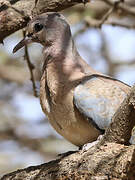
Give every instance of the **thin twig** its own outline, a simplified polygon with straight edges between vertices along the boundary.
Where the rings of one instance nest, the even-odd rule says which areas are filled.
[[[28,50],[28,48],[26,44],[25,46],[25,50],[24,48],[25,52],[25,56],[29,70],[31,79],[30,77],[31,82],[32,80],[33,89],[33,93],[35,97],[38,97],[38,94],[37,93],[35,81],[33,71],[35,67],[34,66],[30,61]],[[25,38],[26,33],[25,29],[24,31],[23,29],[23,35]]]
[[[128,29],[135,29],[135,24],[128,24],[130,25],[122,23],[113,21],[111,22],[112,21],[107,21],[103,24],[114,26],[116,26]]]
[[[101,28],[102,25],[107,21],[109,17],[117,8],[117,7],[121,1],[122,0],[117,0],[119,1],[115,1],[115,2],[111,8],[105,13],[101,20],[93,21],[92,23],[90,20],[90,22],[86,20],[85,22],[87,27],[88,26],[95,25],[95,28]]]
[[[80,34],[86,31],[88,27],[89,29],[89,27],[92,28],[101,28],[101,24],[101,20],[94,19],[90,17],[88,17],[84,19],[85,25],[85,26],[80,29],[74,34],[74,38],[76,38],[78,34]],[[108,25],[120,27],[128,29],[135,29],[135,24],[127,24],[119,22],[112,21],[106,20],[108,21],[105,21],[102,25]]]
[[[126,12],[131,15],[135,16],[135,10],[131,7],[127,5],[124,1],[125,0],[121,0],[121,1],[117,6],[117,8],[122,10],[122,11]],[[113,5],[118,1],[110,0],[100,0],[111,6],[115,6]]]
[[[109,17],[115,9],[118,3],[115,3],[113,7],[109,9],[105,15],[104,15],[99,23],[99,27],[101,27],[103,23],[104,25],[105,22]]]
[[[117,26],[130,29],[135,29],[135,25],[130,25],[117,22],[114,22],[108,21],[109,16],[119,7],[119,4],[124,3],[123,0],[120,0],[116,1],[111,4],[112,6],[105,14],[102,18],[101,20],[94,19],[90,17],[86,17],[84,20],[84,27],[83,27],[77,31],[74,35],[74,37],[75,39],[77,35],[82,33],[86,31],[88,27],[99,28],[103,27],[101,26],[105,24],[115,26]],[[106,0],[105,1],[106,3]]]

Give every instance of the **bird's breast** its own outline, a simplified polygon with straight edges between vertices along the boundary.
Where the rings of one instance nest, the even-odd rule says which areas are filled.
[[[75,74],[73,79],[70,73],[69,77],[68,75],[58,71],[59,70],[52,67],[48,67],[41,80],[40,97],[41,105],[51,124],[57,132],[63,136],[68,140],[74,144],[79,146],[84,144],[85,143],[95,140],[99,134],[99,131],[93,128],[93,126],[89,124],[87,120],[81,115],[74,105],[73,100],[73,94],[74,90],[78,83],[79,80],[80,82],[81,74],[78,80],[74,78],[75,78]]]

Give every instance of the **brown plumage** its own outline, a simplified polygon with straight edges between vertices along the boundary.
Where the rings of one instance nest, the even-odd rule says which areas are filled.
[[[47,116],[51,124],[56,131],[72,143],[78,146],[81,146],[86,143],[96,140],[99,135],[106,129],[110,123],[112,117],[129,91],[130,87],[122,82],[106,76],[92,69],[80,56],[77,51],[72,38],[70,27],[62,15],[58,13],[45,13],[35,18],[29,23],[27,28],[28,32],[27,36],[14,48],[14,52],[15,52],[26,44],[33,42],[37,42],[43,45],[44,47],[43,53],[44,57],[43,74],[41,79],[40,94],[40,100],[42,108],[44,112]]]

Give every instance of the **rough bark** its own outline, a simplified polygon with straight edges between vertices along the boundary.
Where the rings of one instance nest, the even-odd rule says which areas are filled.
[[[131,132],[132,127],[135,125],[135,112],[134,108],[135,102],[135,85],[131,90],[130,94],[126,98],[114,116],[113,121],[111,125],[108,129],[103,138],[99,143],[86,151],[82,150],[69,155],[62,156],[62,157],[54,161],[37,166],[27,168],[13,172],[2,177],[1,180],[8,180],[12,179],[16,180],[37,179],[35,180],[41,179],[40,180],[44,179],[49,180],[70,179],[74,179],[78,180],[83,179],[125,179],[135,179],[135,146],[133,145],[128,146],[123,144],[128,144],[128,142]]]
[[[20,170],[15,171],[10,174],[8,174],[1,178],[1,180],[35,180],[47,180],[74,179],[79,180],[84,179],[88,180],[93,179],[101,179],[105,180],[110,179],[135,179],[135,146],[125,146],[120,144],[112,143],[108,143],[98,148],[94,147],[87,151],[88,152],[80,151],[60,159],[47,163],[37,166],[30,167]]]
[[[18,30],[24,28],[30,19],[30,17],[39,14],[44,13],[50,11],[59,11],[67,8],[80,3],[84,3],[83,2],[82,0],[40,0],[38,0],[35,8],[35,0],[10,0],[12,1],[4,0],[0,0],[0,43],[2,43],[4,38]],[[84,2],[88,2],[90,0],[85,0]]]

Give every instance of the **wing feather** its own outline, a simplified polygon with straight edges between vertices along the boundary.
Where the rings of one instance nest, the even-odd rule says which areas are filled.
[[[126,97],[126,93],[120,89],[120,87],[112,83],[108,83],[100,79],[96,78],[89,79],[85,80],[76,87],[74,91],[74,103],[75,105],[82,114],[86,117],[92,119],[97,126],[101,129],[103,130],[107,128],[111,122],[111,120],[114,114],[117,110],[121,103],[124,99]]]

